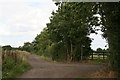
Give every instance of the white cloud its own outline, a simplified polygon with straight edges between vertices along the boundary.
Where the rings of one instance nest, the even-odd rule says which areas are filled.
[[[7,3],[8,1],[8,3],[19,2],[35,2],[46,3],[44,4],[49,3],[53,0],[0,0],[0,2],[5,3],[3,2]]]
[[[6,0],[2,1],[0,0],[0,28],[1,28],[0,31],[0,40],[1,38],[0,42],[3,42],[1,43],[0,44],[5,43],[3,44],[7,44],[12,41],[11,40],[9,37],[9,41],[10,39],[10,41],[5,42],[3,38],[5,37],[2,36],[18,36],[26,35],[26,39],[24,36],[25,39],[23,40],[26,41],[29,35],[30,36],[31,36],[33,41],[33,38],[42,31],[45,26],[46,28],[46,23],[50,22],[49,21],[49,16],[50,18],[51,14],[52,11],[57,9],[57,8],[54,3],[50,0]],[[23,41],[20,41],[19,41],[19,43],[21,42],[22,45]],[[14,38],[13,42],[14,41],[16,40],[15,37]],[[4,38],[7,39],[8,39],[7,37]],[[27,40],[30,41],[32,40]]]
[[[94,39],[91,44],[92,49],[95,50],[98,48],[107,49],[108,47],[109,46],[105,47],[107,45],[107,41],[102,37],[103,32],[99,31],[96,32],[99,34],[95,35],[97,34],[92,34],[91,33],[90,38]]]

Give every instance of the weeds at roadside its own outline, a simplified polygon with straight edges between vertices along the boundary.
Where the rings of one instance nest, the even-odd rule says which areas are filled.
[[[15,61],[12,57],[8,57],[6,61],[5,62],[4,64],[3,62],[2,69],[2,78],[15,78],[25,72],[29,70],[30,68],[31,70],[31,66],[27,63],[28,62],[22,61],[19,59],[17,59],[17,63],[15,63]]]
[[[5,54],[7,54],[7,56],[5,56],[4,61],[2,63],[2,76],[3,80],[5,78],[15,78],[19,76],[23,73],[29,70],[30,68],[31,70],[31,67],[27,61],[27,59],[23,59],[20,57],[15,58],[11,55],[8,54],[12,54],[10,52]],[[24,57],[23,55],[24,58],[28,56],[26,56]],[[18,55],[16,56],[21,56],[19,55]],[[22,53],[21,54],[22,56]]]

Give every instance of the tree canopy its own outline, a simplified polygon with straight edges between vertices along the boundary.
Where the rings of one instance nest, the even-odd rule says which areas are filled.
[[[91,50],[90,46],[91,44],[91,40],[88,36],[91,32],[92,27],[88,27],[91,21],[92,24],[93,22],[88,18],[93,18],[92,13],[92,7],[93,3],[90,4],[86,3],[62,3],[58,5],[58,10],[56,12],[52,12],[52,16],[50,18],[50,23],[47,24],[47,28],[45,28],[41,34],[36,37],[34,43],[36,43],[35,47],[36,49],[39,53],[40,54],[44,53],[45,54],[44,52],[48,51],[50,53],[46,53],[49,54],[54,59],[61,59],[65,60],[76,61],[80,60],[81,52],[81,46],[83,49],[83,55],[85,60],[88,55],[89,57],[89,53]],[[83,47],[84,45],[84,49]],[[84,13],[86,14],[83,14]],[[38,46],[40,47],[37,47]],[[37,49],[38,48],[40,49]]]

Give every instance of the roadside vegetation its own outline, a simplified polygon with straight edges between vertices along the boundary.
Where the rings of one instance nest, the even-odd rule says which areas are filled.
[[[113,78],[118,78],[117,74],[118,75],[119,74],[115,71],[113,71],[107,68],[100,68],[102,69],[93,73],[89,73],[84,75],[82,75],[78,77],[77,76],[78,80],[80,79],[78,78],[103,78],[101,79],[106,78],[108,79]]]
[[[2,76],[3,80],[5,78],[15,78],[22,74],[23,73],[29,70],[30,68],[31,70],[31,66],[28,64],[27,59],[27,58],[30,53],[23,51],[8,50],[4,50],[6,51],[2,51]]]
[[[49,57],[41,56],[39,57],[48,62],[53,62],[53,60]]]
[[[91,74],[87,75],[88,78],[117,78],[117,75],[119,75],[117,72],[113,71],[109,70],[111,69],[104,68],[106,69],[101,69],[101,70]]]

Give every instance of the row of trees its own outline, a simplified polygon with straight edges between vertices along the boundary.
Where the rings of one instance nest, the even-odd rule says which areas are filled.
[[[16,50],[21,49],[16,47],[17,48],[13,47],[9,46],[11,45],[4,45],[6,46],[2,46],[2,49],[3,51],[8,50]]]
[[[57,7],[58,5],[58,10],[54,12],[52,12],[52,16],[50,18],[50,23],[48,23],[46,28],[39,34],[31,44],[31,45],[35,54],[36,52],[37,54],[51,57],[54,60],[61,60],[78,61],[80,60],[82,49],[84,49],[83,55],[85,60],[91,51],[92,51],[90,47],[92,41],[89,37],[90,34],[92,33],[96,33],[97,30],[98,32],[98,28],[96,27],[100,27],[102,32],[104,32],[103,37],[108,41],[110,54],[109,58],[110,62],[110,67],[112,70],[120,72],[120,57],[119,59],[120,53],[119,45],[120,39],[120,26],[120,2],[116,3],[88,3],[76,2],[68,3],[70,2],[65,2],[59,3],[61,2],[56,2]],[[100,17],[95,15],[97,14],[98,15],[99,13]]]
[[[62,3],[58,4],[56,3],[57,7],[58,5],[58,10],[56,12],[52,12],[52,16],[50,18],[50,23],[48,23],[46,28],[40,33],[42,34],[37,35],[37,36],[33,42],[34,46],[34,50],[37,51],[35,52],[41,55],[48,56],[52,57],[53,60],[60,60],[75,61],[79,61],[81,56],[82,49],[84,49],[83,53],[82,53],[84,57],[82,58],[86,59],[88,57],[91,50],[90,46],[92,41],[92,40],[87,36],[91,34],[92,28],[88,27],[90,23],[94,23],[90,20],[90,18],[94,18],[91,13],[93,3],[89,4],[90,3]],[[88,8],[90,9],[87,9]],[[86,14],[83,14],[84,13]]]

